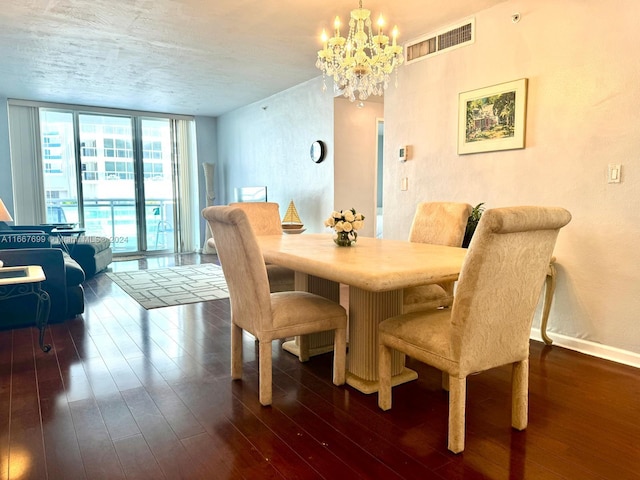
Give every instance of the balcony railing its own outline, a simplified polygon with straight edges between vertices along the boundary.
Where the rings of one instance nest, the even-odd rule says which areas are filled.
[[[138,246],[139,231],[136,213],[136,204],[134,199],[114,198],[110,199],[84,199],[84,225],[78,225],[85,229],[85,236],[103,236],[111,239],[113,253],[123,253],[136,252],[140,250]],[[173,218],[173,200],[153,198],[145,200],[145,215],[147,246],[146,251],[165,250],[174,251]],[[47,223],[68,223],[79,224],[78,203],[76,199],[47,199]]]

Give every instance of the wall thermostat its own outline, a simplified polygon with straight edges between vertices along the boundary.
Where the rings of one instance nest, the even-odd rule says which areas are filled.
[[[404,162],[408,159],[409,155],[409,146],[401,146],[399,149],[399,156],[398,158],[400,162]]]

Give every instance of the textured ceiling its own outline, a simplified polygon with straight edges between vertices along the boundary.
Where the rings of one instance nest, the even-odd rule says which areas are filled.
[[[3,0],[0,9],[0,96],[13,98],[160,112],[215,116],[261,99],[318,76],[320,72],[314,66],[321,28],[330,28],[336,14],[345,22],[351,9],[357,7],[357,1],[279,0]],[[381,12],[389,22],[399,25],[400,43],[436,30],[506,0],[364,0],[363,7],[371,9],[374,21]]]

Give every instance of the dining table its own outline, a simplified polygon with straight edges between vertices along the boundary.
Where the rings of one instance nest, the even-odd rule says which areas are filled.
[[[295,288],[322,295],[335,301],[339,301],[341,283],[348,286],[348,341],[347,384],[367,395],[378,391],[378,324],[385,319],[402,313],[403,290],[408,287],[457,280],[467,250],[463,248],[358,236],[356,243],[348,247],[338,246],[334,243],[330,234],[305,234],[298,235],[273,235],[257,237],[265,262],[286,267],[295,271]],[[417,373],[405,366],[405,354],[394,352],[392,360],[392,384],[397,385],[417,378]],[[289,350],[300,355],[301,360],[308,358],[313,338],[306,336],[297,338],[294,345],[289,344]],[[331,336],[327,341],[326,334],[315,345],[320,352],[330,350],[332,345]]]

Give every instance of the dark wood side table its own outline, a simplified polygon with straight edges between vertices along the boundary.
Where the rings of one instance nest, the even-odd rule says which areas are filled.
[[[48,292],[41,289],[41,283],[47,279],[41,266],[18,266],[16,267],[6,267],[0,268],[0,301],[25,296],[33,295],[37,298],[36,315],[36,325],[39,330],[39,345],[43,352],[49,352],[52,346],[44,344],[44,335],[49,316],[50,304],[50,298]]]

